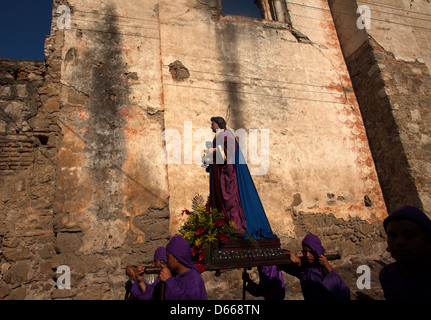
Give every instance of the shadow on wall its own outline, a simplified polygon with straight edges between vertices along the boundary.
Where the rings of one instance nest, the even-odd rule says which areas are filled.
[[[220,50],[220,56],[222,60],[224,75],[229,74],[235,77],[239,77],[241,71],[240,68],[239,56],[237,42],[237,32],[239,32],[237,25],[220,23],[218,27],[216,38],[217,46]],[[231,123],[232,129],[246,128],[244,121],[244,116],[241,110],[242,101],[240,96],[239,83],[226,78],[225,81],[228,98],[228,106],[227,114],[225,118],[227,122]],[[214,116],[222,115],[219,112],[218,114]]]
[[[98,212],[94,212],[100,219],[110,219],[121,214],[123,197],[122,190],[124,175],[121,170],[125,161],[126,151],[124,128],[126,122],[119,113],[124,107],[129,105],[129,92],[128,87],[124,86],[126,70],[122,57],[121,42],[121,36],[117,25],[117,18],[113,7],[110,5],[105,9],[103,29],[94,33],[92,48],[85,53],[85,61],[91,64],[92,70],[90,82],[90,97],[88,129],[84,137],[86,143],[85,150],[88,156],[88,166],[93,176],[93,189],[98,191],[95,200],[99,207]]]

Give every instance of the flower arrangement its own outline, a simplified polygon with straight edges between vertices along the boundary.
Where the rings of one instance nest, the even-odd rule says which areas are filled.
[[[193,198],[192,207],[192,211],[185,209],[182,211],[182,215],[186,214],[188,217],[184,225],[180,228],[179,233],[191,246],[193,258],[197,260],[201,263],[205,260],[207,262],[213,258],[215,250],[221,245],[225,243],[230,239],[237,239],[244,235],[244,234],[237,230],[234,221],[227,221],[224,213],[210,207],[208,202],[204,206],[204,201],[202,196],[198,194]]]

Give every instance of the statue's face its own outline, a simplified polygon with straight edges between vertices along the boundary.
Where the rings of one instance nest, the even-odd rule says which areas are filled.
[[[211,128],[213,132],[216,132],[217,129],[219,129],[219,127],[217,123],[213,121],[211,123]]]

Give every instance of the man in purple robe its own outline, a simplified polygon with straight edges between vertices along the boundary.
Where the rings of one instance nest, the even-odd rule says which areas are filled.
[[[292,265],[287,265],[279,266],[280,269],[298,278],[299,278],[303,295],[305,300],[350,300],[350,290],[342,279],[330,265],[327,259],[324,255],[325,250],[322,245],[320,239],[315,235],[309,234],[302,240],[303,253],[303,257],[299,258],[294,253],[288,253],[292,261]]]
[[[379,280],[384,292],[385,299],[390,300],[431,300],[431,220],[420,209],[409,206],[398,208],[384,220],[384,227],[387,234],[387,242],[388,246],[387,250],[396,261],[384,267],[381,271],[379,276]]]
[[[149,284],[144,282],[144,267],[145,266],[141,265],[136,267],[130,266],[126,267],[126,274],[130,276],[134,282],[131,288],[130,293],[129,300],[156,300],[160,298],[160,278],[158,277],[153,283]],[[166,251],[165,247],[160,247],[155,250],[154,257],[153,266],[162,268],[162,265],[166,265],[167,259]]]
[[[263,296],[265,300],[284,300],[285,296],[285,284],[282,272],[276,265],[272,265],[270,266],[264,266],[258,267],[259,279],[259,283],[256,283],[252,280],[250,278],[247,272],[243,272],[243,279],[247,285],[246,290],[254,296]]]
[[[145,300],[159,299],[159,293],[163,282],[164,288],[163,300],[206,300],[207,296],[204,282],[200,273],[192,261],[191,249],[187,241],[180,236],[174,236],[169,242],[166,247],[166,264],[160,264],[161,270],[157,279],[153,284],[148,284],[143,281],[139,273],[143,273],[143,269],[136,268],[136,280],[131,290],[132,294],[136,299]]]
[[[174,236],[169,242],[166,247],[167,255],[167,266],[162,266],[162,270],[159,275],[161,281],[165,282],[165,300],[207,300],[207,296],[204,282],[200,273],[192,261],[191,247],[186,240],[180,236]]]

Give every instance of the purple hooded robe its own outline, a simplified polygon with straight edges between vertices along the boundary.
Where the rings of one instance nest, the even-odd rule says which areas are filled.
[[[420,280],[409,279],[401,270],[397,262],[394,262],[384,267],[380,272],[379,277],[380,283],[384,292],[384,296],[386,300],[431,300],[431,270],[426,274],[420,277]],[[409,206],[405,206],[396,210],[387,217],[384,221],[384,227],[386,232],[389,221],[396,219],[405,219],[417,223],[423,230],[431,240],[431,221],[422,211],[417,208]]]
[[[168,252],[174,256],[184,265],[191,269],[181,274],[173,274],[165,283],[165,291],[164,300],[207,300],[205,285],[200,273],[192,261],[191,249],[187,241],[180,236],[174,236],[167,245],[164,255]],[[145,292],[141,291],[136,280],[133,285],[131,291],[134,297],[140,300],[146,300],[159,299],[160,280],[158,277],[153,284],[146,284]],[[155,257],[158,252],[156,250]]]
[[[142,292],[137,281],[134,282],[131,288],[131,300],[150,300],[159,299],[160,287],[159,288],[160,280],[157,276],[157,279],[151,284],[146,283],[146,288],[145,292]],[[156,249],[153,260],[162,260],[166,261],[167,259],[166,251],[165,247],[160,247]]]
[[[304,300],[350,300],[350,290],[333,268],[329,273],[325,270],[320,265],[316,264],[311,265],[302,263],[300,267],[289,265],[281,266],[282,270],[298,278],[299,278],[304,298]],[[302,244],[309,247],[318,255],[323,255],[325,251],[319,238],[312,234],[307,234],[303,240]]]
[[[270,266],[266,266],[258,267],[259,276],[260,280],[259,284],[262,289],[265,300],[283,300],[285,297],[285,284],[282,272],[281,270],[278,270],[278,266],[272,265]]]
[[[165,300],[207,300],[207,296],[204,282],[200,273],[192,261],[192,256],[190,246],[186,240],[180,236],[174,236],[169,242],[166,248],[167,252],[174,256],[184,265],[190,269],[181,274],[176,274],[165,281]]]

